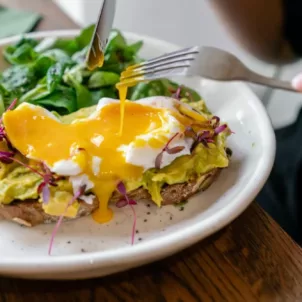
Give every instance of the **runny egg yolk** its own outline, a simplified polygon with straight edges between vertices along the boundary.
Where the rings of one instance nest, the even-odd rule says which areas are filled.
[[[124,122],[125,109],[125,105],[127,94],[128,88],[131,87],[135,86],[138,82],[138,81],[143,79],[142,77],[138,77],[136,73],[136,72],[132,70],[138,66],[139,65],[134,65],[127,67],[121,74],[121,80],[120,82],[116,84],[116,87],[119,92],[120,104],[120,135],[122,134]],[[130,79],[124,80],[123,79],[124,76],[130,77]],[[131,77],[135,77],[136,78],[131,78]]]
[[[149,133],[151,128],[161,128],[165,123],[165,114],[168,109],[158,108],[127,101],[124,104],[124,121],[122,134],[120,131],[120,106],[119,102],[106,104],[102,109],[86,119],[77,120],[70,124],[64,124],[49,115],[49,112],[38,106],[22,105],[15,110],[6,112],[3,116],[3,121],[8,137],[16,149],[26,156],[44,162],[50,167],[63,160],[73,160],[81,169],[80,175],[87,175],[89,179],[94,185],[91,190],[97,197],[99,201],[99,209],[93,214],[93,218],[98,222],[102,223],[111,220],[112,213],[108,206],[108,202],[117,185],[120,181],[132,179],[140,179],[143,173],[143,168],[126,162],[124,155],[118,148],[122,145],[127,145],[134,141],[138,135]],[[153,137],[150,146],[154,145],[163,147],[168,140],[164,135],[157,143]],[[171,114],[182,123],[187,124],[189,120],[169,109]],[[93,167],[93,162],[96,157],[100,159],[98,168]]]

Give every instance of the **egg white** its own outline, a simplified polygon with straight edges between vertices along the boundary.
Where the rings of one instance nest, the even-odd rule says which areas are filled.
[[[97,156],[93,156],[92,159],[92,170],[94,175],[97,176],[99,174],[100,170],[101,162],[102,162],[102,158],[101,158]]]
[[[120,146],[118,150],[122,152],[126,162],[138,166],[143,167],[145,171],[151,168],[155,168],[155,162],[158,155],[162,150],[164,146],[160,148],[153,148],[147,143],[151,138],[155,138],[159,136],[165,136],[167,139],[167,141],[177,134],[182,132],[181,127],[182,126],[177,119],[168,112],[166,112],[164,121],[162,127],[158,128],[152,130],[146,134],[141,135],[137,136],[135,140],[128,145],[124,145]],[[178,146],[182,146],[185,148],[183,150],[175,154],[169,154],[164,151],[162,160],[161,167],[164,167],[172,163],[176,158],[184,155],[188,155],[191,153],[190,151],[193,141],[191,138],[186,138],[182,135],[178,135],[173,139],[169,145],[169,149],[170,148]],[[136,147],[136,140],[142,140],[146,141],[146,145],[143,147]]]
[[[74,194],[76,194],[79,190],[79,189],[85,185],[86,187],[86,192],[94,187],[94,183],[89,179],[88,175],[84,174],[80,174],[82,175],[72,176],[69,179],[70,183],[71,182],[73,189]]]
[[[57,162],[54,163],[54,165],[50,166],[49,167],[52,172],[58,174],[58,175],[69,176],[75,176],[81,173],[82,171],[81,167],[75,162],[73,160],[69,159],[67,160],[61,160]]]
[[[92,139],[91,137],[91,141],[95,146],[99,147],[103,141],[104,139],[105,138],[101,135],[95,135]]]

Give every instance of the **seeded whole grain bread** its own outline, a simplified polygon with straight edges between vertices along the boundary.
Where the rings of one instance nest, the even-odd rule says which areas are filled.
[[[10,220],[25,226],[31,227],[40,224],[47,224],[56,222],[59,217],[47,214],[43,211],[41,203],[36,200],[28,200],[24,201],[15,201],[8,205],[0,205],[0,219]],[[197,178],[193,179],[188,182],[166,186],[162,188],[161,194],[163,198],[162,205],[176,204],[186,200],[197,192],[206,190],[215,180],[222,169],[213,169],[213,170]],[[80,200],[80,207],[77,216],[74,218],[64,218],[64,221],[70,220],[81,217],[90,215],[94,210],[98,208],[98,200],[94,199],[92,206]],[[143,188],[139,188],[128,193],[128,197],[137,201],[144,200],[151,200],[151,197],[147,190]],[[117,202],[122,196],[116,191],[111,198],[110,202]]]

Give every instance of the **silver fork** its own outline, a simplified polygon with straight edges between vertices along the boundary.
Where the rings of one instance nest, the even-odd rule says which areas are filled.
[[[280,80],[263,76],[254,72],[248,68],[236,57],[232,54],[222,50],[212,47],[202,47],[194,46],[163,55],[153,59],[146,61],[134,66],[130,66],[121,76],[121,81],[130,81],[134,80],[136,82],[151,80],[167,77],[176,76],[199,76],[210,79],[221,81],[244,81],[280,89],[298,92],[292,87],[290,82]]]

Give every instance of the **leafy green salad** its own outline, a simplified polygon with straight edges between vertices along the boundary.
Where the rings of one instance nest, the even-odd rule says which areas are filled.
[[[71,113],[85,107],[93,106],[103,97],[118,98],[118,93],[115,85],[119,80],[121,72],[128,66],[144,60],[137,55],[144,42],[140,41],[130,45],[118,30],[111,30],[108,44],[105,53],[104,65],[92,71],[88,70],[85,63],[86,55],[93,32],[94,24],[81,31],[79,35],[72,39],[47,38],[41,41],[35,39],[23,37],[16,44],[6,47],[3,53],[5,60],[11,65],[0,74],[0,116],[14,99],[18,99],[18,103],[27,102],[39,105],[62,115]],[[160,95],[169,97],[175,93],[179,85],[167,79],[162,79],[144,83],[140,83],[128,91],[127,99],[135,100],[150,96]],[[198,102],[201,98],[198,93],[187,87],[182,87],[179,97],[185,97]]]

